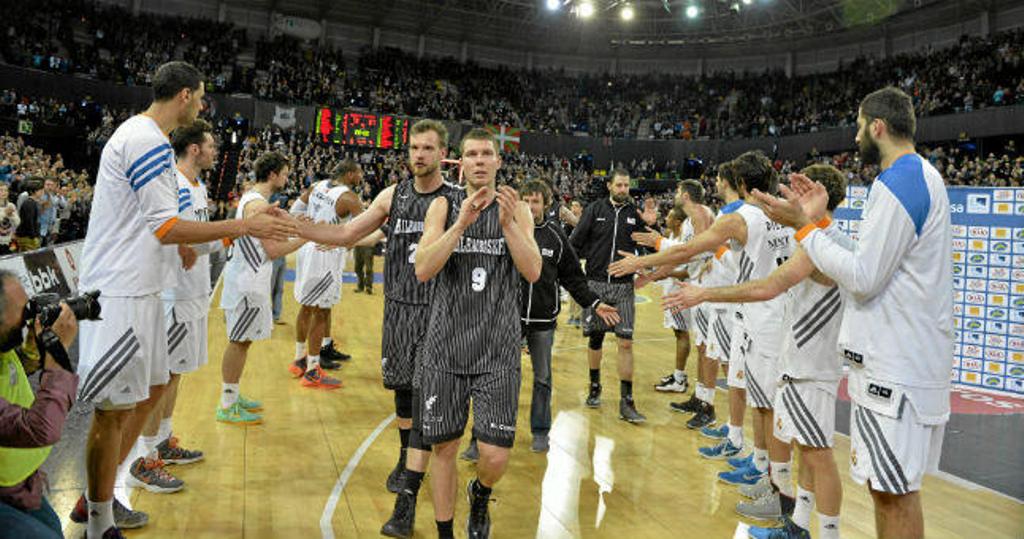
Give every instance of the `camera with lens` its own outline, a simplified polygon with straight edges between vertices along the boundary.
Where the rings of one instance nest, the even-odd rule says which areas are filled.
[[[43,328],[50,328],[60,315],[62,301],[67,303],[77,320],[100,320],[101,307],[98,301],[101,291],[95,290],[84,292],[77,296],[62,298],[57,293],[41,293],[30,298],[25,308],[24,320],[28,323],[37,319]]]

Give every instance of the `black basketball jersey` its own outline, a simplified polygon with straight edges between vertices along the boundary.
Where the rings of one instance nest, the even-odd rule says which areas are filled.
[[[426,305],[430,303],[432,282],[421,283],[416,279],[414,266],[416,250],[422,235],[426,213],[435,197],[447,195],[459,189],[445,182],[432,193],[418,193],[415,188],[413,179],[397,183],[393,194],[388,224],[384,278],[384,295],[389,299],[411,304]]]
[[[519,312],[520,277],[507,248],[499,220],[499,206],[496,200],[486,208],[475,222],[463,234],[457,247],[434,280],[435,286],[426,338],[419,359],[426,367],[459,374],[480,374],[520,368],[519,344],[520,329]],[[450,197],[446,228],[450,228],[457,220],[461,205],[466,196],[465,190]]]

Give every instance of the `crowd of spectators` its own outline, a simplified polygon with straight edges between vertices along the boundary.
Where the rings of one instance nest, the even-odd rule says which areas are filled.
[[[66,169],[61,155],[51,155],[41,149],[26,144],[23,138],[18,136],[0,135],[0,253],[84,238],[92,196],[92,182],[87,171]],[[13,204],[14,211],[10,213],[8,203]]]
[[[870,91],[891,83],[912,95],[919,117],[1024,103],[1024,31],[1014,30],[983,38],[962,38],[952,47],[884,58],[861,57],[831,72],[787,77],[782,73],[717,73],[699,77],[664,74],[624,75],[577,75],[559,71],[484,67],[452,58],[422,58],[393,48],[365,49],[347,66],[340,49],[279,37],[252,41],[240,27],[208,20],[131,13],[122,7],[77,0],[40,0],[6,7],[0,56],[4,62],[66,73],[79,73],[124,84],[145,84],[156,66],[170,59],[185,59],[206,72],[210,91],[249,93],[261,98],[301,104],[367,108],[375,112],[508,125],[538,132],[649,139],[733,138],[783,135],[854,125],[858,100]],[[255,66],[239,58],[251,54],[255,56]]]

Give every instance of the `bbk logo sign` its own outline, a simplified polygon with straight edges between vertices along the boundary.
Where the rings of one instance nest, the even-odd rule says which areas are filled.
[[[32,290],[33,294],[46,293],[56,293],[62,296],[70,295],[70,289],[63,275],[56,257],[53,251],[27,253],[23,259],[26,269],[26,279]]]

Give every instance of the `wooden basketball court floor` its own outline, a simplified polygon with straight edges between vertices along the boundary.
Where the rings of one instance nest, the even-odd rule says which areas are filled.
[[[332,332],[338,348],[355,356],[340,372],[345,387],[332,392],[305,389],[285,369],[293,354],[295,305],[289,281],[285,292],[284,325],[275,326],[272,339],[253,345],[242,382],[243,394],[264,401],[264,424],[246,427],[216,423],[212,417],[219,398],[221,357],[226,337],[220,310],[211,311],[209,365],[183,379],[173,427],[184,446],[205,451],[205,462],[170,469],[187,483],[185,490],[168,496],[135,490],[130,496],[132,505],[150,514],[149,526],[128,533],[128,537],[253,538],[375,537],[390,514],[394,498],[383,484],[397,457],[398,434],[393,420],[393,395],[381,387],[380,358],[382,287],[376,284],[373,295],[354,294],[354,285],[345,284],[342,302],[335,308]],[[567,312],[563,310],[553,352],[553,427],[549,454],[530,452],[529,414],[532,374],[529,358],[524,354],[516,443],[506,476],[495,488],[491,514],[494,537],[610,537],[615,538],[704,537],[729,538],[737,534],[736,489],[715,479],[726,464],[698,458],[697,448],[710,442],[683,426],[685,417],[669,411],[668,403],[680,395],[657,394],[652,385],[673,367],[672,333],[663,328],[658,302],[660,287],[651,286],[642,291],[637,310],[635,397],[640,411],[648,416],[647,424],[631,425],[618,420],[614,338],[605,340],[604,404],[596,411],[582,406],[587,385],[586,342],[578,330],[565,324]],[[923,500],[928,537],[1024,537],[1024,505],[986,490],[930,476],[924,482]],[[836,435],[836,456],[843,481],[842,535],[849,538],[875,537],[874,522],[869,493],[848,478],[849,438]],[[416,519],[416,537],[436,537],[428,476],[420,493]],[[461,489],[474,474],[473,464],[459,460],[460,489],[455,518],[456,536],[463,537],[468,508]],[[726,414],[725,394],[718,392],[719,418]],[[68,525],[68,537],[80,535],[82,526]],[[65,520],[68,507],[59,502],[58,511]],[[693,381],[696,362],[691,360],[688,370]],[[71,504],[76,496],[63,496]]]

